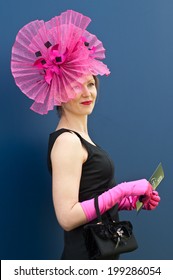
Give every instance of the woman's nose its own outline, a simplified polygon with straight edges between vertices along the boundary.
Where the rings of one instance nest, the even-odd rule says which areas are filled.
[[[91,95],[90,90],[88,89],[89,88],[84,86],[82,90],[82,95],[85,97],[87,97]]]

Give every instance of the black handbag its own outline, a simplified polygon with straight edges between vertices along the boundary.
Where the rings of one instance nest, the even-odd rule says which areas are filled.
[[[98,201],[98,197],[95,197],[95,207],[97,215],[97,223],[89,223],[84,226],[84,233],[86,245],[89,255],[90,259],[116,259],[119,254],[130,252],[136,250],[138,246],[137,242],[133,233],[133,227],[130,221],[114,221],[114,220],[109,210],[105,213],[107,218],[103,220],[99,210]],[[117,206],[116,211],[117,211],[119,205],[115,205]]]

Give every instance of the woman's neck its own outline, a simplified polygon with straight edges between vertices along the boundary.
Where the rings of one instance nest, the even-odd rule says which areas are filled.
[[[77,117],[67,118],[66,116],[62,116],[60,119],[59,123],[58,124],[57,129],[64,128],[70,129],[80,133],[88,134],[87,120],[87,116],[81,117],[82,118]]]

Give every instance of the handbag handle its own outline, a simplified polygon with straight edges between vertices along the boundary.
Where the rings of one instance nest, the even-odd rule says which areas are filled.
[[[98,222],[99,223],[103,223],[102,217],[100,211],[98,201],[98,197],[97,195],[94,199],[94,204],[97,216]],[[109,212],[111,211],[107,211],[107,215],[109,218],[109,219],[113,220],[112,214]],[[114,207],[114,210],[113,211],[115,216],[115,212],[119,211],[118,210],[118,205],[117,203]]]
[[[94,199],[94,204],[97,216],[98,220],[98,223],[102,223],[102,219],[99,207],[98,202],[98,197],[97,195]]]

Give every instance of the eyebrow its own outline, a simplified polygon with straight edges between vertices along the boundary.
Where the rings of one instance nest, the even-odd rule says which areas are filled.
[[[81,85],[81,83],[77,81],[75,81],[71,83],[71,86],[72,88],[76,86]],[[95,84],[95,80],[96,79],[92,78],[90,79],[84,83],[87,84],[91,82],[94,82]]]
[[[95,82],[95,80],[96,79],[92,78],[85,83],[87,83],[92,82],[90,81]]]

